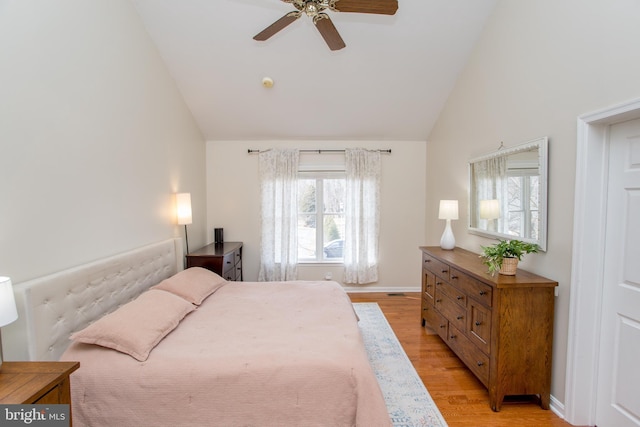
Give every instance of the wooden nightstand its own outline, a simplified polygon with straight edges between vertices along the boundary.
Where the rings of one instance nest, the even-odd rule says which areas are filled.
[[[70,374],[80,367],[79,362],[3,362],[0,368],[0,404],[71,404],[70,385]]]
[[[202,267],[212,271],[229,281],[243,281],[242,268],[242,242],[225,242],[217,244],[210,244],[196,251],[190,253],[186,255],[187,268],[192,267]]]

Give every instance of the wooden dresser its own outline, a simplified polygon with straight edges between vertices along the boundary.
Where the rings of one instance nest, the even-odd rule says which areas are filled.
[[[490,275],[478,254],[459,248],[444,250],[439,247],[420,247],[423,254],[422,279],[422,324],[430,326],[447,344],[488,389],[491,407],[495,412],[500,410],[504,397],[508,395],[539,395],[542,408],[549,409],[554,311],[554,290],[556,282],[519,269],[515,276]]]
[[[186,255],[186,260],[187,268],[192,267],[202,267],[212,271],[229,281],[243,281],[242,266],[242,242],[225,242],[223,243],[213,243]]]

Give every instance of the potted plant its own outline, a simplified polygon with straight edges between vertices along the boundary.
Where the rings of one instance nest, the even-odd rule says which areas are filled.
[[[488,266],[489,272],[492,276],[497,272],[504,275],[516,275],[517,264],[524,254],[538,252],[539,248],[537,244],[528,243],[518,240],[501,240],[497,243],[486,247],[482,246],[483,254],[482,252],[483,263]]]

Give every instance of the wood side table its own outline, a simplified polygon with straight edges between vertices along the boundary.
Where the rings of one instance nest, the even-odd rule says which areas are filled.
[[[70,383],[70,374],[79,368],[80,362],[3,362],[0,368],[0,404],[71,404]]]
[[[225,242],[210,244],[198,250],[191,252],[186,255],[186,260],[187,268],[194,267],[202,267],[210,270],[229,281],[243,281],[242,268],[242,252],[243,242]]]

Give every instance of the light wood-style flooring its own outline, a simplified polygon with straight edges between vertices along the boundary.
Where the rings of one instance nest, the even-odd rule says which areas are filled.
[[[421,327],[420,312],[420,293],[405,293],[399,296],[393,296],[386,293],[350,293],[350,297],[353,302],[374,302],[378,303],[408,356],[449,426],[454,427],[517,427],[572,426],[560,418],[550,410],[543,410],[532,397],[506,398],[499,413],[490,410],[487,390],[433,331]]]

